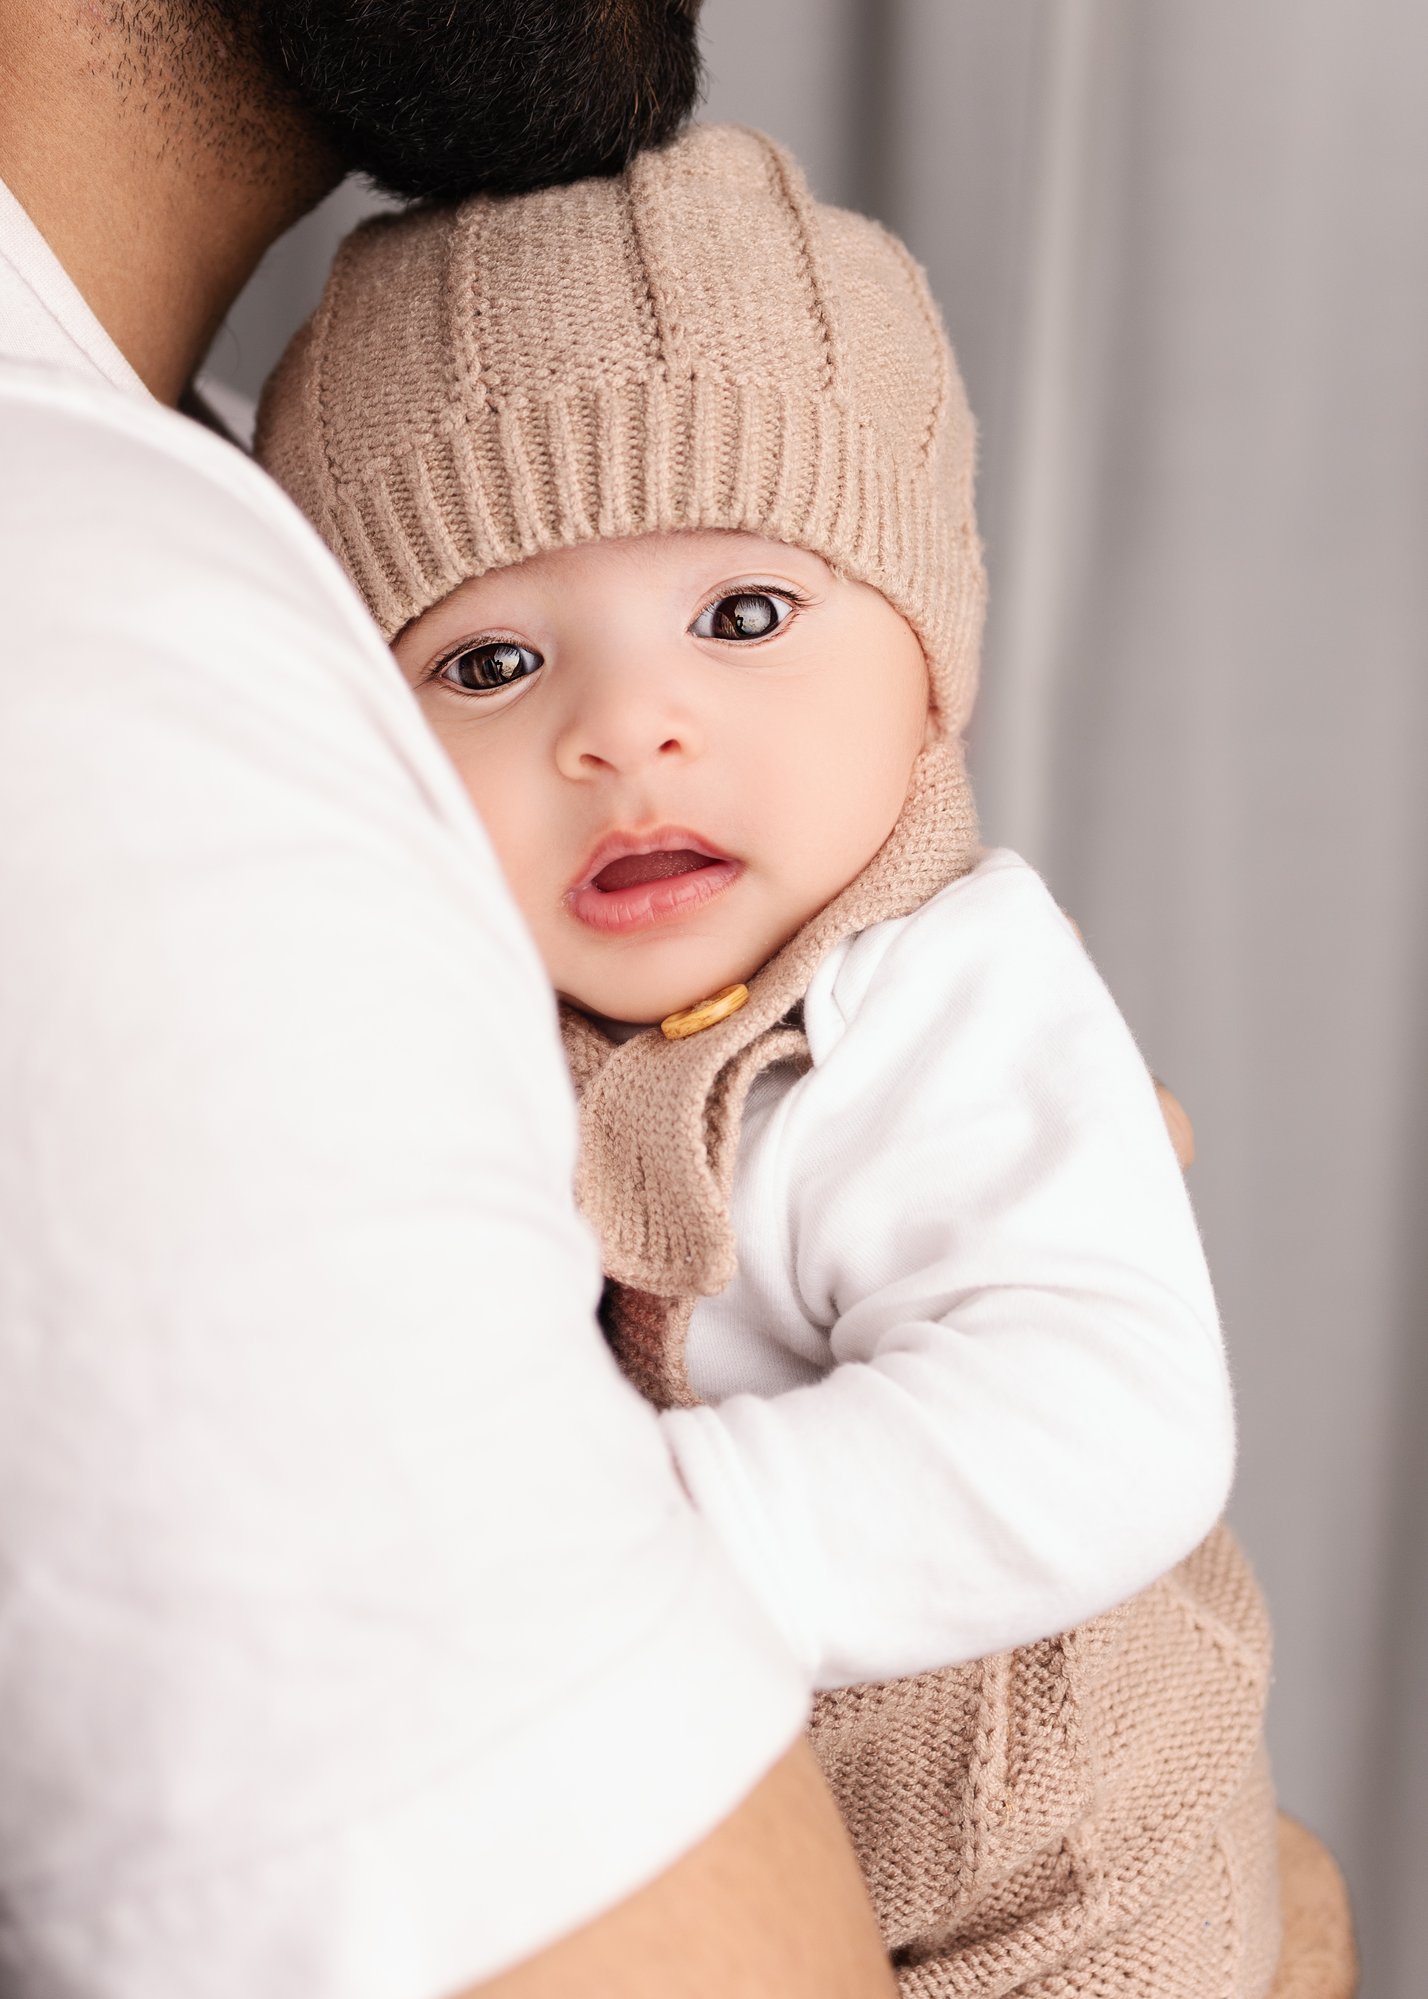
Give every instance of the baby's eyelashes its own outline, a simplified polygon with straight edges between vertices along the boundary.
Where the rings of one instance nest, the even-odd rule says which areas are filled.
[[[459,693],[478,696],[496,694],[532,676],[543,664],[542,654],[513,640],[494,639],[465,644],[446,653],[434,667],[429,679]]]
[[[793,616],[804,600],[785,590],[761,589],[743,589],[721,594],[699,614],[690,629],[694,636],[729,641],[755,641],[772,636]]]
[[[426,684],[434,684],[463,696],[487,699],[501,695],[536,676],[547,662],[542,654],[511,635],[468,637],[442,651],[424,677]],[[790,587],[753,584],[723,590],[706,604],[688,629],[692,636],[735,644],[754,644],[775,637],[809,601]]]

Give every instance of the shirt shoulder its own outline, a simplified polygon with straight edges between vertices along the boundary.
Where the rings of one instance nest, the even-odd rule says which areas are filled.
[[[718,1822],[797,1734],[806,1691],[773,1632],[736,1588],[676,1487],[655,1418],[616,1373],[594,1321],[599,1259],[570,1202],[576,1130],[547,981],[470,805],[358,599],[309,527],[255,466],[195,425],[59,371],[0,365],[0,578],[7,621],[0,676],[0,1173],[8,1223],[0,1235],[0,1734],[8,1753],[0,1848],[6,1960],[21,1991],[358,1999],[465,1989],[630,1893]]]
[[[414,793],[422,811],[471,839],[476,817],[350,581],[308,521],[247,454],[198,423],[90,377],[42,364],[0,362],[0,439],[7,476],[0,490],[0,581],[5,593],[9,670],[0,679],[7,767],[35,757],[41,743],[54,807],[76,786],[88,794],[85,731],[67,726],[74,715],[127,732],[165,712],[170,727],[165,759],[175,783],[232,768],[235,745],[256,751],[258,735],[285,742],[290,770],[306,756],[309,778],[342,779],[349,798]],[[266,752],[249,766],[277,767]]]
[[[872,1004],[884,1029],[883,1009],[893,1003],[899,1013],[924,1017],[951,1004],[958,988],[980,979],[994,962],[999,976],[1019,985],[1033,965],[1094,976],[1070,924],[1036,871],[1011,849],[989,849],[973,868],[908,915],[878,923],[837,945],[819,965],[805,999],[805,1025],[815,1066],[822,1063]]]
[[[85,565],[98,564],[104,576],[120,564],[140,570],[146,585],[171,578],[175,592],[181,579],[178,564],[159,531],[183,522],[187,555],[205,551],[213,574],[253,580],[246,564],[255,555],[274,565],[284,582],[300,576],[328,616],[338,617],[356,643],[372,651],[375,633],[332,556],[292,503],[246,454],[196,422],[151,401],[122,393],[101,379],[44,363],[4,360],[0,362],[0,434],[4,435],[7,477],[0,489],[0,516],[6,531],[0,557],[16,573],[23,553],[49,541],[68,558],[82,596]]]

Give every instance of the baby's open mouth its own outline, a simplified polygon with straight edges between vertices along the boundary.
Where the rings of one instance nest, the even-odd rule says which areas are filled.
[[[600,845],[610,857],[602,861],[599,847],[590,859],[595,863],[566,895],[565,904],[571,915],[591,929],[616,934],[647,929],[693,913],[736,881],[743,871],[742,862],[702,844],[703,836],[672,826],[643,836],[616,834]]]
[[[711,855],[688,848],[660,849],[646,853],[624,855],[608,863],[595,874],[591,885],[603,894],[655,881],[665,880],[718,864]]]

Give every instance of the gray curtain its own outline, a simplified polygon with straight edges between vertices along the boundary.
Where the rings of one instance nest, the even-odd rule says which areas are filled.
[[[711,115],[761,125],[795,147],[822,196],[870,209],[910,240],[943,304],[982,425],[981,504],[994,603],[973,761],[988,834],[1027,853],[1079,921],[1151,1064],[1184,1096],[1199,1133],[1192,1187],[1212,1258],[1237,1382],[1243,1448],[1233,1514],[1267,1589],[1278,1633],[1271,1736],[1284,1803],[1328,1839],[1350,1875],[1372,1999],[1417,1999],[1428,1983],[1428,1108],[1422,1023],[1428,1003],[1428,165],[1428,7],[1404,0],[705,0]],[[346,189],[272,254],[214,349],[213,372],[249,393],[317,292],[332,243],[365,202]]]

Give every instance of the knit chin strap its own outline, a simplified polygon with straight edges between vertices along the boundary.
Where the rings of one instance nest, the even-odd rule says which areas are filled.
[[[735,1244],[728,1206],[744,1100],[756,1076],[776,1062],[807,1062],[807,1042],[795,1012],[818,965],[837,941],[878,921],[906,915],[974,865],[979,853],[975,815],[960,744],[941,742],[922,752],[897,827],[861,874],[809,922],[749,981],[748,1003],[706,1031],[670,1042],[655,1028],[618,1044],[575,1008],[562,1008],[562,1036],[580,1102],[581,1144],[576,1186],[578,1204],[599,1235],[608,1284],[603,1315],[607,1333],[626,1373],[657,1407],[694,1403],[684,1364],[684,1335],[695,1300],[721,1292],[735,1273]]]

